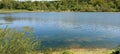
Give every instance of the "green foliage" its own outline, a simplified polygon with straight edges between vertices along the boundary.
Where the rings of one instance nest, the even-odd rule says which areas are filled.
[[[34,40],[32,37],[31,32],[28,32],[24,31],[20,32],[14,29],[6,28],[4,29],[0,29],[0,53],[3,54],[28,54],[36,50],[35,49],[37,46],[38,48],[39,42]]]
[[[115,51],[110,54],[120,54],[120,46],[118,46],[115,50]]]
[[[86,12],[90,11],[95,12],[96,11],[100,11],[105,12],[105,11],[109,12],[114,11],[120,11],[120,0],[64,0],[56,1],[52,1],[46,2],[48,1],[43,1],[39,2],[39,1],[32,2],[30,1],[22,2],[10,0],[2,0],[0,3],[0,9],[24,9],[32,11],[35,10],[50,11],[88,11]]]
[[[48,48],[50,49],[45,49],[43,53],[44,54],[52,54],[52,48]]]
[[[13,0],[1,0],[1,1],[3,5],[2,7],[6,9],[12,9],[13,7],[12,8],[13,5],[12,4]]]
[[[25,7],[24,3],[20,2],[14,2],[16,3],[14,7],[16,9],[25,9]]]
[[[0,9],[1,9],[3,5],[2,4],[1,2],[0,4]]]
[[[69,51],[65,51],[61,54],[73,54],[73,53]]]

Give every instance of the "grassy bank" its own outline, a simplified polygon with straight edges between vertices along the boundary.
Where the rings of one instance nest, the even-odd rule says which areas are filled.
[[[52,52],[52,54],[64,54],[64,52],[67,52],[70,54],[110,54],[115,50],[105,49],[70,49],[68,50],[64,50]],[[44,54],[46,53],[37,52],[37,54]],[[68,53],[66,53],[66,54],[67,54]]]
[[[12,10],[4,9],[0,9],[0,13],[10,13],[21,12],[42,12],[44,11],[37,10],[33,11],[25,10]]]
[[[112,50],[104,49],[71,49],[67,51],[73,52],[73,54],[109,54],[113,51]],[[58,53],[53,53],[56,54]]]
[[[21,10],[23,9],[19,10],[14,10],[4,9],[0,9],[0,13],[11,13],[24,12],[74,12],[69,10],[63,11],[51,11],[47,10],[49,11],[45,10],[47,11],[41,10],[31,10],[33,11],[27,10]]]
[[[51,11],[47,10],[49,11],[39,10],[31,10],[33,11],[25,10],[12,10],[4,9],[0,9],[0,14],[7,13],[12,13],[25,12],[81,12],[79,11],[72,11],[68,10],[62,11],[56,11],[58,10],[54,11]],[[114,12],[109,12],[112,13]]]

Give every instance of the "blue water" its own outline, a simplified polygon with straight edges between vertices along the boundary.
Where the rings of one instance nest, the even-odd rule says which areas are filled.
[[[35,36],[40,38],[42,42],[42,46],[43,45],[46,47],[87,47],[85,48],[93,47],[110,48],[112,48],[118,46],[120,43],[120,13],[101,12],[33,12],[27,13],[23,12],[25,13],[16,13],[0,14],[0,27],[4,28],[5,27],[8,25],[9,27],[14,28],[21,29],[23,27],[32,27],[34,31]],[[10,19],[12,20],[7,20]]]

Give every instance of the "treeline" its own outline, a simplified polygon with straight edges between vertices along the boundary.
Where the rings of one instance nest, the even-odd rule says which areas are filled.
[[[67,0],[53,1],[37,1],[31,2],[33,1],[27,1],[23,2],[11,0],[2,0],[0,3],[0,9],[11,9],[15,10],[13,9],[17,10],[21,9],[20,10],[22,9],[23,10],[28,10],[33,11],[33,10],[48,11],[81,11],[86,12],[84,11],[89,12],[97,12],[95,11],[102,12],[119,12],[120,10],[120,0]]]

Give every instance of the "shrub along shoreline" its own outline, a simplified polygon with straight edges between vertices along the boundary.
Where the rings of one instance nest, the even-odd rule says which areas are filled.
[[[33,36],[31,32],[27,32],[31,30],[23,29],[25,30],[21,32],[11,28],[6,28],[4,29],[0,29],[0,53],[3,54],[29,54],[35,51],[36,51],[36,47],[40,46],[39,45],[39,41],[34,40]]]

